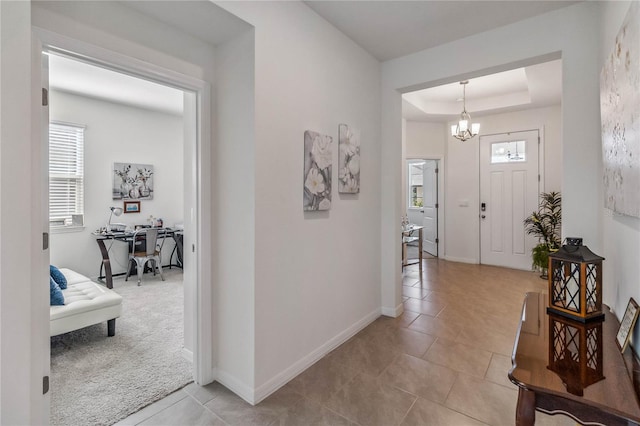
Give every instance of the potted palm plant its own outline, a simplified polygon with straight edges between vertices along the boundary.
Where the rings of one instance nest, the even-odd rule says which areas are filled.
[[[552,191],[548,193],[541,193],[538,211],[533,212],[524,220],[525,230],[528,235],[532,235],[538,238],[538,244],[532,250],[532,263],[534,268],[538,269],[541,273],[541,278],[547,279],[548,260],[549,254],[559,249],[561,244],[560,227],[561,229],[561,196],[559,192]]]

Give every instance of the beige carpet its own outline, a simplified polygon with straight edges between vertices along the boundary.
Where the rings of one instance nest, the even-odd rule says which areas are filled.
[[[116,322],[116,336],[108,337],[105,323],[51,338],[51,424],[68,426],[79,425],[111,425],[153,402],[184,386],[192,380],[191,364],[182,356],[183,335],[183,287],[181,270],[165,270],[165,282],[149,273],[144,275],[142,285],[138,287],[135,278],[126,283],[122,277],[114,280],[114,290],[123,296],[123,314]]]

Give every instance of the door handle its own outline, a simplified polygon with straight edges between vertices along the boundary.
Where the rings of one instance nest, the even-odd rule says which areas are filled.
[[[424,209],[421,209],[420,212],[423,213],[424,213]]]

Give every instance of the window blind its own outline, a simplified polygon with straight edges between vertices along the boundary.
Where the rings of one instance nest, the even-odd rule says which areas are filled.
[[[49,129],[49,218],[51,226],[60,226],[71,225],[73,215],[82,215],[84,211],[84,126],[55,122],[51,122]]]

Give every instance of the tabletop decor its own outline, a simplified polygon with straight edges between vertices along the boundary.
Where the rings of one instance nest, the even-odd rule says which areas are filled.
[[[629,343],[630,337],[638,317],[640,310],[638,305],[635,300],[631,298],[628,304],[621,322],[616,338],[616,342],[621,352],[624,352]]]
[[[346,124],[339,124],[339,156],[338,167],[339,175],[338,184],[339,193],[359,193],[360,189],[360,136],[358,131]]]
[[[549,304],[548,311],[576,320],[583,322],[602,319],[604,315],[602,309],[602,262],[604,258],[595,254],[586,246],[582,245],[582,238],[567,238],[567,244],[563,245],[558,251],[549,254]]]
[[[113,170],[113,181],[112,194],[114,200],[125,199],[130,199],[134,200],[141,199],[145,199],[149,200],[153,199],[153,181],[154,169],[153,165],[144,164],[122,163],[114,163]]]
[[[331,207],[332,177],[332,139],[330,136],[322,135],[317,132],[307,130],[304,134],[304,175],[303,203],[304,211],[314,211],[329,210]]]
[[[568,392],[579,396],[583,395],[584,388],[605,378],[603,371],[603,351],[602,332],[603,319],[586,323],[572,320],[549,312],[549,328],[550,332],[549,347],[549,363],[548,368],[560,376]]]

